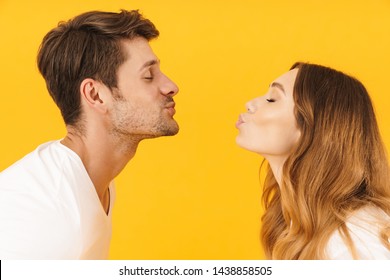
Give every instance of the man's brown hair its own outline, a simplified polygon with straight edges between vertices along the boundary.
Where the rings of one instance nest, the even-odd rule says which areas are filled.
[[[145,18],[136,10],[130,11],[122,10],[118,13],[94,11],[84,13],[66,22],[61,22],[44,37],[38,53],[37,62],[39,70],[45,80],[49,93],[61,111],[65,124],[74,125],[78,122],[81,112],[81,108],[79,88],[82,81],[87,78],[92,78],[102,82],[111,89],[117,87],[117,71],[119,67],[127,58],[121,48],[121,41],[125,39],[132,39],[138,37],[142,37],[148,40],[158,37],[159,32],[151,21]]]

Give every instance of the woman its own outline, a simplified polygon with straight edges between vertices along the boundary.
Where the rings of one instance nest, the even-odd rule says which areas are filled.
[[[295,63],[290,70],[271,83],[269,90],[266,94],[247,103],[247,113],[241,114],[237,123],[239,134],[236,140],[238,145],[245,149],[261,154],[267,161],[270,168],[265,179],[263,198],[265,206],[261,236],[266,255],[269,259],[390,259],[390,180],[388,163],[371,102],[365,87],[357,80],[338,71],[322,66],[303,63]]]

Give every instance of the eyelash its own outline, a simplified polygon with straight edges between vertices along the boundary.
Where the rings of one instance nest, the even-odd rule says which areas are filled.
[[[275,102],[275,100],[273,99],[266,99],[266,101],[270,103]]]

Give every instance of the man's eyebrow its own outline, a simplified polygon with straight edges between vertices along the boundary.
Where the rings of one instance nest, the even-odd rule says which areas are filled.
[[[274,83],[271,83],[270,87],[275,87],[279,89],[285,94],[285,90],[282,84],[281,84],[277,82],[272,82]]]
[[[149,67],[156,64],[158,64],[161,62],[157,59],[154,59],[150,60],[144,63],[139,70],[140,71],[142,71],[144,68]]]

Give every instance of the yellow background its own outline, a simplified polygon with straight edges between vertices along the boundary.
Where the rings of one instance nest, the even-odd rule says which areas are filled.
[[[113,236],[110,258],[115,259],[260,259],[264,257],[259,240],[260,219],[261,215],[259,176],[260,157],[237,147],[235,143],[236,132],[235,125],[238,114],[243,111],[245,102],[265,92],[270,82],[284,72],[297,60],[327,65],[354,75],[366,85],[372,97],[386,147],[390,148],[390,93],[389,89],[390,41],[390,0],[334,1],[299,1],[199,0],[193,1],[173,0],[111,1],[95,0],[81,1],[67,0],[45,1],[41,0],[29,1],[0,0],[0,126],[1,132],[0,171],[44,142],[64,137],[65,131],[59,111],[50,98],[35,63],[37,50],[43,36],[61,20],[65,20],[87,10],[101,10],[138,9],[156,24],[161,33],[160,38],[151,44],[162,63],[162,68],[181,88],[177,98],[177,119],[182,129],[177,136],[145,141],[141,144],[135,157],[117,179],[117,202],[115,206]]]

